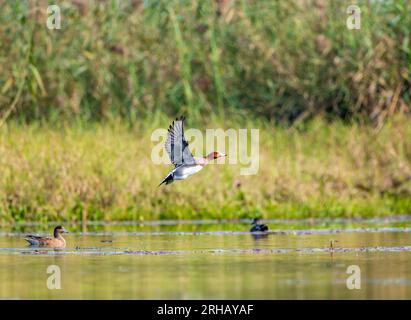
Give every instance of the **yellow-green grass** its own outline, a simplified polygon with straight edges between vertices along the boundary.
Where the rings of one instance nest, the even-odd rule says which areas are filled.
[[[380,129],[352,124],[348,125],[340,122],[328,123],[320,119],[314,120],[300,128],[290,129],[272,126],[267,122],[243,123],[237,127],[260,128],[260,168],[257,175],[240,176],[241,165],[212,165],[186,180],[162,187],[156,187],[172,166],[154,165],[151,159],[151,149],[156,144],[149,140],[153,129],[169,125],[165,119],[127,128],[121,120],[103,124],[72,125],[53,128],[49,125],[24,125],[11,122],[2,127],[0,133],[0,220],[4,223],[20,221],[73,220],[118,220],[218,218],[239,218],[259,216],[268,218],[333,217],[376,216],[411,213],[411,127],[406,117],[390,120]],[[215,121],[210,127],[236,128],[235,124]]]

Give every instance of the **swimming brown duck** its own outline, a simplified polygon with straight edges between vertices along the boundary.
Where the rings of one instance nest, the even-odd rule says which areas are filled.
[[[47,247],[52,248],[65,248],[66,244],[66,242],[62,235],[64,233],[68,233],[68,232],[65,228],[61,226],[57,226],[54,230],[53,237],[48,237],[32,235],[27,235],[25,239],[30,245],[31,246]]]

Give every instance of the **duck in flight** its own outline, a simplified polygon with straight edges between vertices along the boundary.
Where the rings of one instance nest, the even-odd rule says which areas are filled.
[[[65,240],[62,236],[63,233],[68,233],[68,232],[65,228],[61,226],[58,226],[54,228],[53,237],[48,237],[32,235],[27,235],[25,239],[30,245],[31,246],[45,247],[54,248],[65,248],[66,244]]]
[[[205,157],[194,157],[188,147],[188,143],[184,135],[184,125],[185,117],[183,116],[178,118],[169,126],[167,139],[165,145],[166,150],[174,167],[159,185],[165,184],[167,185],[171,183],[175,180],[183,180],[200,171],[211,161],[218,158],[226,156],[225,154],[217,151],[212,152]]]
[[[264,224],[259,224],[260,220],[258,218],[254,218],[251,224],[252,224],[252,226],[250,230],[250,232],[263,232],[268,231],[268,226]]]

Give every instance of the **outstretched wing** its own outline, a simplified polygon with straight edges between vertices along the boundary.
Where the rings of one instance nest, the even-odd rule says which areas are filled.
[[[169,156],[171,161],[176,167],[183,164],[195,165],[195,160],[188,147],[188,143],[184,136],[184,121],[186,117],[182,116],[174,121],[173,122],[168,129],[168,136],[165,145],[166,150]]]

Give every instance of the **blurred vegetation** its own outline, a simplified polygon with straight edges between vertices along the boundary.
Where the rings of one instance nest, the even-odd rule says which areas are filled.
[[[261,117],[286,123],[303,120],[320,114],[327,117],[381,122],[395,112],[409,113],[411,69],[410,36],[411,24],[411,6],[404,0],[358,1],[362,13],[361,30],[348,30],[346,26],[347,8],[352,1],[303,0],[293,1],[259,0],[217,0],[211,1],[171,0],[77,0],[53,1],[61,6],[62,30],[49,30],[46,26],[46,0],[2,0],[0,14],[0,110],[2,118],[14,117],[25,122],[34,120],[61,121],[77,119],[100,121],[117,115],[131,122],[160,112],[172,116],[183,113],[198,121],[211,113],[222,117]]]
[[[411,27],[411,6],[402,0],[358,1],[362,13],[361,30],[348,30],[346,25],[348,1],[304,0],[295,1],[257,0],[170,1],[130,0],[80,0],[52,1],[61,6],[61,30],[49,30],[46,26],[48,0],[0,0],[0,222],[18,221],[126,219],[279,217],[366,216],[411,213],[411,128],[409,124],[411,71],[410,35]],[[186,183],[174,183],[172,188],[156,188],[170,167],[154,165],[150,158],[152,143],[149,136],[154,129],[168,126],[171,119],[180,114],[188,115],[189,126],[205,124],[210,128],[260,128],[260,170],[257,176],[239,176],[240,165],[210,166]]]
[[[407,118],[394,118],[387,121],[379,131],[356,124],[349,125],[337,120],[330,124],[320,119],[310,121],[305,130],[274,128],[267,123],[248,123],[246,127],[260,127],[260,167],[257,175],[240,175],[240,170],[245,164],[232,165],[226,164],[211,165],[185,181],[158,188],[158,184],[169,171],[170,166],[153,164],[151,154],[154,144],[147,133],[164,124],[152,123],[142,127],[124,128],[123,121],[113,122],[109,125],[94,124],[83,127],[70,125],[59,129],[35,124],[26,125],[7,123],[0,132],[0,222],[62,220],[135,220],[158,219],[247,218],[258,216],[269,218],[335,217],[380,216],[395,214],[407,214],[411,212],[411,127]],[[225,124],[218,122],[213,124],[217,128],[225,128]]]

